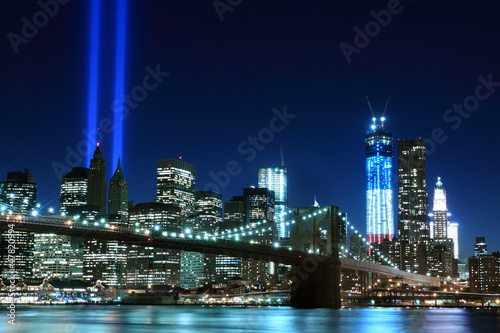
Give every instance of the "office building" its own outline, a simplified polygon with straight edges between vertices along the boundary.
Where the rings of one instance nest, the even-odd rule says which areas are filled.
[[[174,204],[178,205],[182,211],[182,216],[187,216],[195,212],[195,166],[181,160],[171,159],[165,159],[157,162],[157,202]]]
[[[374,116],[371,130],[367,131],[365,139],[366,165],[366,177],[367,185],[366,189],[367,229],[367,236],[369,243],[381,244],[384,239],[391,240],[394,234],[393,229],[393,204],[392,175],[393,139],[393,133],[384,128],[385,117],[375,118]]]
[[[274,192],[275,196],[275,210],[274,217],[279,239],[280,238],[289,237],[290,224],[287,225],[288,207],[287,184],[287,169],[284,165],[283,154],[281,150],[282,161],[280,166],[258,167],[258,188],[266,188]]]
[[[87,199],[88,187],[89,169],[82,167],[75,167],[61,179],[60,200],[60,214],[65,215],[72,215],[80,213],[83,210],[87,210]]]
[[[168,286],[180,284],[180,251],[168,249],[131,245],[129,248],[127,264],[127,286],[133,288],[141,288],[149,286]],[[178,234],[182,232],[182,223],[181,221],[182,209],[178,204],[169,204],[158,202],[140,203],[129,209],[129,226],[134,232],[152,235],[159,235],[164,232]]]
[[[95,211],[102,215],[106,215],[107,191],[107,182],[106,177],[105,162],[103,159],[103,155],[101,151],[98,143],[92,159],[91,158],[90,164],[88,182],[88,190],[87,197],[88,209],[91,211]]]
[[[426,263],[427,259],[427,255],[426,251],[421,251],[427,247],[417,245],[422,244],[429,245],[430,235],[428,213],[428,194],[426,190],[426,159],[425,140],[420,139],[406,139],[398,140],[398,236],[401,248],[400,255],[399,268],[406,271],[417,272],[421,274],[426,274],[427,270]]]
[[[123,225],[127,225],[128,221],[128,184],[121,167],[120,159],[118,159],[118,164],[113,176],[110,181],[108,195],[108,215],[117,215],[117,218],[123,222]]]
[[[0,214],[5,215],[19,214],[28,215],[36,215],[37,203],[36,205],[37,187],[34,177],[27,169],[23,171],[7,172],[7,181],[0,182]],[[0,242],[0,270],[2,278],[6,278],[10,277],[17,278],[31,278],[33,273],[33,265],[34,233],[19,231],[15,230],[13,239],[16,245],[15,266],[15,270],[10,270],[8,259],[8,242],[7,231],[3,232]]]
[[[34,240],[33,263],[33,277],[36,278],[46,278],[45,277],[62,280],[68,279],[70,275],[71,240],[70,236],[52,234],[34,233]]]

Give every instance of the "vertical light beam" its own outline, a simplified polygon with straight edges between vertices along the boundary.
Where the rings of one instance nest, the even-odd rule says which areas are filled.
[[[114,93],[115,101],[123,99],[125,82],[125,63],[126,41],[126,27],[127,5],[127,0],[117,0],[116,34],[115,51],[115,88]],[[123,163],[123,156],[122,152],[123,144],[123,118],[124,114],[123,109],[124,108],[123,103],[116,103],[114,111],[114,126],[113,149],[113,162],[112,160],[113,170],[116,170],[118,159],[120,155]]]
[[[87,118],[88,126],[87,130],[89,142],[87,149],[87,161],[86,159],[87,166],[92,156],[97,138],[97,120],[98,108],[99,58],[100,28],[100,14],[101,8],[100,0],[92,0],[90,6],[90,27],[89,64],[88,101]]]

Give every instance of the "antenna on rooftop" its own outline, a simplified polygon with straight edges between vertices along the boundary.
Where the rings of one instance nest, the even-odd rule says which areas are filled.
[[[383,111],[382,115],[383,117],[385,113],[390,99],[390,94],[387,99],[385,107]]]
[[[375,118],[375,116],[370,102],[368,96],[366,96],[366,99],[369,107],[372,114],[373,118]]]
[[[280,143],[281,160],[281,166],[284,166],[284,158],[283,154],[282,143]]]

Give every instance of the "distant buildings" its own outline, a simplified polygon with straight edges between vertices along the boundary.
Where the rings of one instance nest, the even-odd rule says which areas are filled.
[[[365,139],[366,155],[366,205],[367,209],[366,213],[367,237],[370,244],[374,243],[379,244],[385,239],[391,240],[394,234],[393,228],[393,204],[392,175],[393,139],[393,134],[384,128],[385,117],[375,118],[374,116],[370,131],[367,131]]]

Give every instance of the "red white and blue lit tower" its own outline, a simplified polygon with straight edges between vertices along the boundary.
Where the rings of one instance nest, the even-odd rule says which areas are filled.
[[[393,133],[384,128],[385,117],[373,117],[372,121],[371,130],[367,131],[365,140],[366,152],[366,174],[367,185],[366,190],[367,216],[367,237],[370,244],[374,243],[378,244],[382,243],[384,239],[392,240],[393,234],[393,201],[392,178],[393,138]]]

